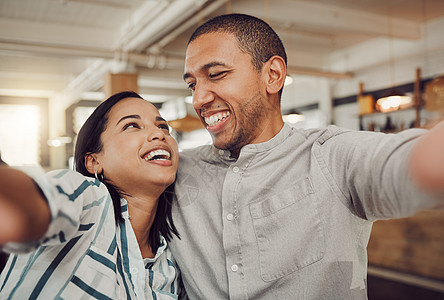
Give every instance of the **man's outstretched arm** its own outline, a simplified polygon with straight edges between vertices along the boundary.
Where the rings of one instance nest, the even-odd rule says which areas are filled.
[[[412,149],[409,160],[409,170],[413,178],[419,187],[428,191],[441,194],[444,194],[444,122],[441,122],[434,127],[427,134],[420,138]]]

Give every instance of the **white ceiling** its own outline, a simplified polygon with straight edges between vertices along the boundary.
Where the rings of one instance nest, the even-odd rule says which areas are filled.
[[[444,0],[436,0],[267,0],[125,0],[0,0],[0,95],[25,95],[49,97],[60,99],[66,107],[76,100],[87,98],[86,92],[96,92],[101,90],[106,72],[139,72],[139,92],[165,98],[189,95],[182,80],[183,61],[187,40],[193,30],[198,24],[212,16],[228,12],[248,13],[263,18],[275,28],[286,46],[289,58],[289,69],[291,73],[307,74],[314,72],[321,76],[340,76],[344,73],[326,69],[326,61],[331,53],[378,38],[385,37],[402,40],[423,40],[423,24],[428,21],[444,17]]]

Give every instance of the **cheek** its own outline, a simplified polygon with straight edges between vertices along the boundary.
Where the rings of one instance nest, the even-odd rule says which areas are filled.
[[[114,163],[116,163],[123,157],[128,157],[132,150],[134,153],[135,145],[135,141],[134,141],[130,139],[114,139],[110,141],[105,145],[104,146],[103,151],[107,159],[115,161]]]

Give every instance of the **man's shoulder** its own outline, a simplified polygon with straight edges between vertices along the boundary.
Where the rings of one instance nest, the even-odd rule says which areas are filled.
[[[302,129],[304,128],[292,128],[292,131],[291,136],[295,137],[296,136],[301,136],[307,140],[313,142],[321,140],[326,140],[334,136],[347,132],[352,132],[353,130],[340,127],[333,125],[323,127],[315,128]]]
[[[179,159],[180,157],[179,166],[187,166],[191,165],[195,166],[203,162],[207,161],[211,162],[215,159],[214,154],[214,146],[210,145],[203,145],[198,147],[184,150],[179,153]]]
[[[181,160],[184,159],[196,158],[198,156],[208,156],[211,152],[213,148],[213,146],[211,145],[203,145],[193,148],[187,149],[180,151],[179,155]]]

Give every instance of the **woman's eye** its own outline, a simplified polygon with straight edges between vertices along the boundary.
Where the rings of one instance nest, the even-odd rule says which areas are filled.
[[[169,131],[169,126],[166,124],[160,124],[157,126],[161,129]]]
[[[133,122],[129,123],[128,123],[123,127],[123,131],[124,130],[132,128],[140,128],[140,127],[137,123]]]

